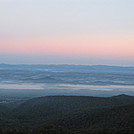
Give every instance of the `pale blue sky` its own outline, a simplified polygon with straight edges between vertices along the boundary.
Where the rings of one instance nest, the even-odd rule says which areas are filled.
[[[64,63],[73,64],[71,63],[80,64],[103,64],[126,65],[134,65],[134,55],[132,54],[134,47],[134,0],[0,0],[0,62],[13,63],[31,63],[46,63],[44,64],[55,63],[60,64]],[[95,45],[99,47],[97,49],[101,48],[104,44],[100,44],[104,42],[108,43],[105,40],[105,36],[109,36],[109,44],[112,41],[118,43],[113,46],[117,46],[120,43],[124,42],[122,52],[121,49],[121,45],[115,48],[119,48],[121,52],[119,56],[117,55],[118,58],[112,57],[105,57],[100,51],[100,56],[96,55],[94,56],[90,54],[86,57],[80,53],[79,55],[72,54],[62,54],[58,49],[56,54],[50,53],[49,57],[47,52],[41,55],[37,54],[34,55],[29,53],[30,54],[20,54],[16,55],[12,49],[15,45],[7,44],[12,40],[12,44],[14,44],[14,40],[19,39],[21,43],[22,40],[35,39],[42,38],[52,40],[58,37],[58,41],[64,37],[69,39],[75,37],[81,38],[85,37],[90,39],[91,36],[96,36],[97,41],[100,34],[101,37],[103,34],[103,41],[99,44]],[[74,45],[69,43],[68,52],[69,53],[70,48]],[[114,56],[114,47],[110,55]],[[131,57],[128,56],[129,50],[131,51],[130,53]],[[83,48],[83,44],[79,45],[79,47]],[[89,45],[87,43],[88,48],[90,48],[90,42]],[[55,49],[50,47],[48,50]],[[18,40],[18,46],[21,44]],[[127,39],[122,40],[125,36]],[[19,49],[13,48],[17,51]],[[87,49],[84,47],[83,51]],[[125,50],[125,49],[129,48],[126,52]],[[116,42],[116,37],[118,39]],[[92,51],[90,49],[89,53]],[[107,51],[105,49],[104,53]],[[9,40],[9,42],[5,42]],[[77,48],[75,48],[77,52]]]
[[[0,0],[0,37],[7,36],[39,36],[43,35],[49,36],[57,34],[61,35],[65,34],[85,34],[115,32],[125,32],[134,33],[134,7],[133,9],[134,4],[134,0],[22,0],[24,1],[18,0]]]

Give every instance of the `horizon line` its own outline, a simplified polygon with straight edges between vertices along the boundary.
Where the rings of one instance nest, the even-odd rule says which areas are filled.
[[[134,66],[134,65],[114,65],[100,64],[44,64],[40,63],[42,64],[37,63],[36,65],[36,63],[30,64],[32,63],[27,64],[29,63],[21,63],[23,64],[17,63],[0,63],[0,65],[17,65],[15,66],[20,65],[24,65],[31,66],[29,65],[37,66],[38,65],[47,66],[51,65],[52,66],[100,66],[113,67],[129,67],[133,68]]]

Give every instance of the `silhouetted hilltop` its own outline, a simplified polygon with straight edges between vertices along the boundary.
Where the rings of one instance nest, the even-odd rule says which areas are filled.
[[[112,97],[118,99],[121,101],[123,102],[121,103],[128,104],[133,104],[134,102],[134,96],[127,95],[125,94],[120,94],[122,95],[114,96]]]
[[[6,129],[7,128],[25,128],[34,129],[41,126],[44,126],[42,131],[47,131],[45,130],[46,126],[53,124],[56,127],[51,127],[57,129],[61,126],[68,129],[72,131],[78,131],[80,134],[83,129],[85,132],[85,134],[88,134],[90,130],[91,131],[101,131],[104,129],[108,129],[108,131],[113,131],[113,128],[117,131],[123,130],[127,131],[129,127],[132,133],[133,129],[134,123],[134,97],[122,94],[122,95],[115,96],[111,97],[103,97],[81,96],[50,96],[34,98],[26,101],[18,106],[12,110],[7,108],[3,105],[0,105],[1,110],[0,119],[0,128]]]

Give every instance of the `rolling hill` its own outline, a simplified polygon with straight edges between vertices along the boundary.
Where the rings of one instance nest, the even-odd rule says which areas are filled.
[[[119,95],[121,96],[107,97],[108,98],[102,97],[98,97],[80,96],[51,96],[34,98],[27,101],[22,104],[16,108],[12,111],[12,115],[16,118],[20,120],[25,124],[28,120],[28,125],[31,124],[36,126],[38,123],[38,125],[42,124],[46,124],[52,121],[65,116],[76,112],[80,112],[82,111],[90,113],[93,112],[97,111],[101,109],[108,109],[121,106],[130,104],[134,103],[134,97],[125,95]]]
[[[1,113],[7,113],[5,114],[1,114],[0,119],[0,127],[3,128],[15,128],[13,127],[21,128],[25,128],[34,129],[41,126],[47,127],[47,125],[51,125],[52,124],[57,127],[52,127],[52,129],[59,129],[58,125],[68,129],[69,130],[74,131],[78,131],[79,134],[80,132],[84,130],[86,134],[90,134],[89,131],[94,130],[99,131],[102,129],[108,129],[108,131],[113,131],[113,129],[120,130],[125,129],[126,131],[129,127],[132,131],[134,124],[134,97],[122,94],[122,95],[115,96],[111,97],[101,97],[79,96],[50,96],[34,98],[26,101],[15,108],[13,109],[9,109],[4,106],[0,105],[1,111]],[[84,132],[81,133],[84,134]]]

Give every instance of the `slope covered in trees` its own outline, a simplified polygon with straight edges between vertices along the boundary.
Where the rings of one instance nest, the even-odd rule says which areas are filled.
[[[0,105],[1,109],[0,120],[0,126],[2,133],[8,134],[9,133],[18,133],[18,134],[22,133],[33,134],[36,132],[36,134],[48,134],[46,133],[53,134],[63,134],[61,133],[69,134],[73,133],[78,134],[102,134],[100,133],[113,134],[119,133],[125,134],[126,131],[132,134],[134,129],[134,96],[120,95],[119,96],[107,97],[108,98],[103,97],[99,97],[77,96],[51,96],[35,98],[29,100],[21,104],[17,108],[9,109],[2,105]]]
[[[71,114],[67,116],[56,121],[55,124],[58,125],[63,126],[69,129],[75,130],[80,129],[85,129],[90,128],[94,129],[101,128],[121,128],[119,129],[123,128],[134,127],[134,104],[132,104],[130,105],[122,106],[110,109],[99,109],[98,111],[94,112],[83,111]]]
[[[127,104],[131,104],[133,102],[131,101],[129,102],[127,98],[126,102],[124,98],[123,101],[121,96],[117,98],[115,97],[107,97],[109,98],[101,97],[97,97],[79,96],[49,96],[47,97],[42,97],[36,98],[29,100],[22,104],[18,107],[12,111],[13,116],[18,119],[22,121],[25,124],[23,125],[27,125],[27,121],[28,121],[28,125],[36,126],[36,124],[46,124],[71,113],[83,111],[93,112],[99,109],[110,108],[111,108]]]

